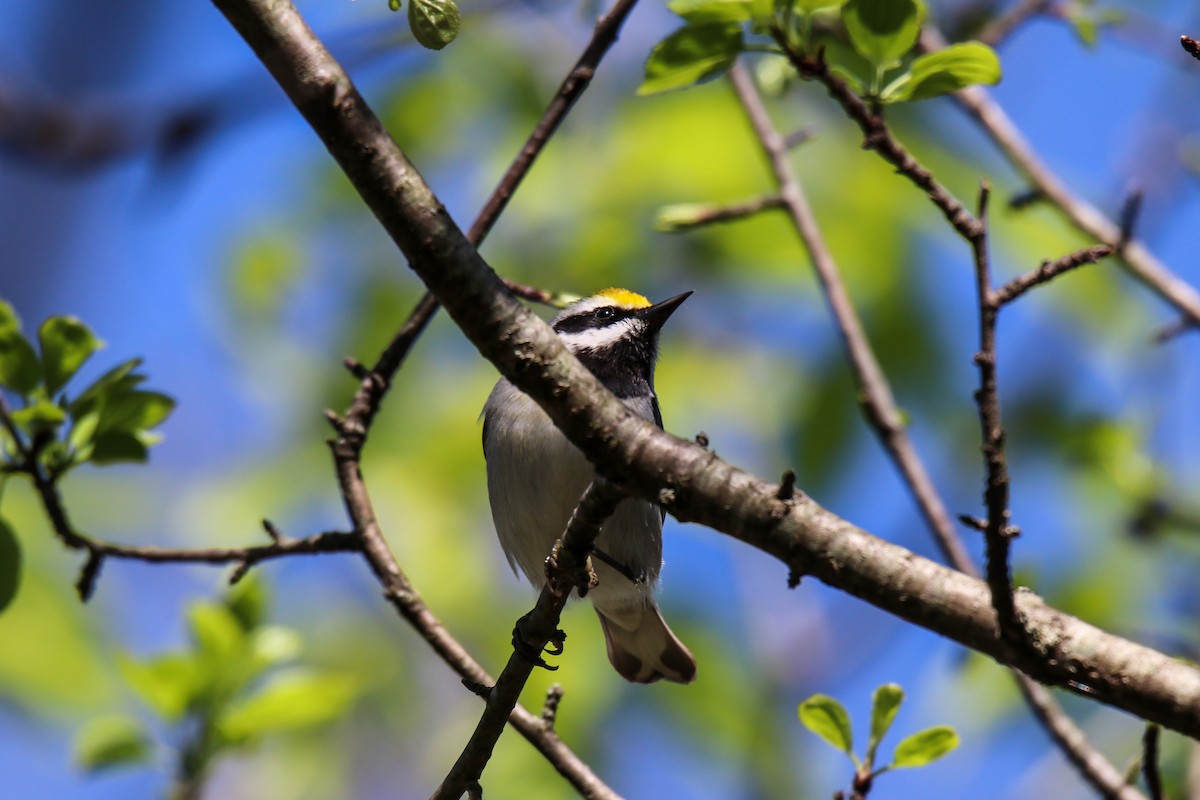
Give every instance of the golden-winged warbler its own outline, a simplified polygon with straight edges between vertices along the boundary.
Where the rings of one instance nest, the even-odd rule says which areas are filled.
[[[537,589],[545,583],[545,561],[595,472],[592,466],[534,401],[501,377],[487,400],[483,413],[483,441],[491,508],[500,543],[514,571],[519,568]],[[649,683],[662,679],[688,684],[695,678],[696,664],[692,655],[667,626],[654,599],[662,564],[662,508],[643,499],[625,498],[606,521],[596,541],[593,562],[599,584],[587,593],[601,622],[609,660],[618,673],[631,682]],[[663,426],[653,380],[660,328],[691,292],[654,304],[635,292],[612,288],[568,306],[550,323],[566,347],[636,414]]]

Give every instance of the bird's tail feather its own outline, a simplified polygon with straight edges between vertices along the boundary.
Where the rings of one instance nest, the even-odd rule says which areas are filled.
[[[656,604],[652,602],[631,620],[627,616],[621,622],[631,622],[633,627],[624,627],[597,609],[605,639],[608,658],[618,673],[628,681],[636,683],[650,683],[663,679],[684,684],[692,682],[696,674],[696,662],[691,653],[668,627]]]

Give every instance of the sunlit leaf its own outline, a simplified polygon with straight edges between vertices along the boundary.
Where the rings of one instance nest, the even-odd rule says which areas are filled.
[[[53,395],[69,380],[82,365],[103,343],[95,337],[90,328],[77,318],[68,316],[55,316],[47,319],[38,330],[44,376],[47,393]]]
[[[924,15],[924,6],[917,0],[848,0],[842,8],[842,18],[852,43],[858,52],[878,67],[887,67],[893,65],[913,48],[919,35]]]
[[[458,35],[461,25],[460,12],[454,0],[410,0],[408,11],[408,19],[414,38],[424,47],[434,50],[440,50],[453,41]]]
[[[235,703],[223,713],[218,721],[218,729],[228,741],[239,742],[268,733],[301,728],[325,723],[341,715],[358,692],[357,681],[345,675],[323,674],[301,669],[297,669],[275,675],[261,691],[248,699]]]
[[[18,330],[0,327],[0,385],[7,388],[20,395],[26,395],[33,391],[41,379],[41,366],[36,352],[30,342]]]
[[[173,721],[181,718],[188,709],[202,682],[200,667],[192,657],[182,654],[168,654],[145,660],[124,656],[118,657],[118,665],[122,674],[131,687],[165,720]]]
[[[886,102],[922,100],[954,92],[971,85],[981,84],[992,85],[999,81],[1002,73],[999,60],[995,52],[987,45],[977,42],[953,44],[943,50],[923,55],[914,60],[908,73],[895,81],[881,93],[881,100]]]
[[[224,599],[224,603],[245,632],[249,632],[262,624],[266,613],[267,601],[266,585],[253,572],[228,589]]]
[[[15,310],[10,303],[0,298],[0,334],[11,332],[21,332],[22,328],[22,324],[20,319]]]
[[[737,23],[716,22],[685,26],[654,46],[646,62],[644,80],[636,92],[640,95],[650,95],[691,85],[703,79],[712,77],[728,69],[744,47],[742,27]]]
[[[129,391],[145,380],[144,376],[130,374],[143,362],[139,357],[126,361],[109,370],[86,388],[68,404],[68,411],[72,416],[77,417],[86,413],[98,405],[103,397],[117,388],[122,392]]]
[[[151,738],[140,723],[126,716],[114,715],[93,719],[84,724],[76,734],[74,744],[75,760],[85,772],[95,772],[115,767],[144,763],[150,760],[153,750]]]
[[[0,517],[0,612],[7,608],[15,597],[20,584],[22,565],[22,556],[19,541],[16,536],[15,532],[4,518]]]
[[[209,603],[197,603],[188,608],[187,612],[190,634],[200,656],[213,664],[221,664],[239,653],[245,641],[245,633],[237,618],[227,606]]]
[[[904,698],[904,691],[899,685],[892,683],[879,686],[873,694],[871,721],[871,728],[867,760],[873,764],[874,754],[879,744],[890,728],[897,712]]]
[[[26,407],[12,412],[11,416],[14,422],[24,430],[31,432],[52,429],[66,422],[66,413],[60,406],[48,400],[42,399]]]
[[[150,391],[137,390],[120,393],[109,392],[112,396],[106,397],[97,430],[97,435],[116,432],[132,433],[153,428],[165,421],[175,407],[174,399],[162,393]]]
[[[955,749],[959,744],[959,738],[955,730],[949,726],[936,726],[914,734],[901,741],[897,746],[890,767],[895,768],[920,767],[939,759]]]
[[[796,11],[802,13],[810,13],[825,8],[840,6],[844,4],[846,0],[783,0],[783,5],[789,5]]]
[[[300,653],[301,645],[300,635],[295,631],[281,626],[267,626],[256,629],[251,637],[250,648],[256,671],[293,659]]]
[[[773,0],[673,0],[668,5],[671,10],[691,23],[728,22],[742,22],[758,19],[767,19],[773,14]]]
[[[843,706],[835,699],[822,694],[814,694],[799,705],[798,711],[800,720],[808,729],[819,736],[834,747],[852,756],[853,740],[850,719]]]

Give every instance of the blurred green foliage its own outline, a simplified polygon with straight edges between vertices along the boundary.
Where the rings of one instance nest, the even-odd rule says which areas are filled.
[[[144,659],[123,656],[118,660],[124,678],[180,744],[159,760],[171,762],[174,783],[172,797],[196,797],[219,759],[254,746],[267,736],[324,725],[341,717],[359,692],[359,680],[348,674],[289,665],[300,654],[300,636],[292,629],[265,624],[265,588],[253,575],[234,586],[220,603],[196,602],[188,610],[189,648]],[[76,736],[76,763],[89,772],[152,763],[156,758],[153,732],[139,721],[128,716],[110,715],[88,720]]]

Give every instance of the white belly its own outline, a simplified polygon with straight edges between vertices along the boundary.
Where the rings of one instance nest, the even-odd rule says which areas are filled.
[[[494,390],[485,411],[489,419],[484,441],[490,503],[500,543],[514,569],[519,568],[536,588],[544,584],[544,562],[555,541],[562,536],[571,514],[595,473],[591,465],[554,425],[537,404],[503,379]],[[649,502],[627,498],[605,524],[595,546],[642,579],[637,583],[593,559],[601,583],[589,596],[598,608],[619,618],[623,610],[640,611],[651,596],[661,569],[662,539],[660,510]],[[649,402],[643,399],[644,416],[650,417]]]

